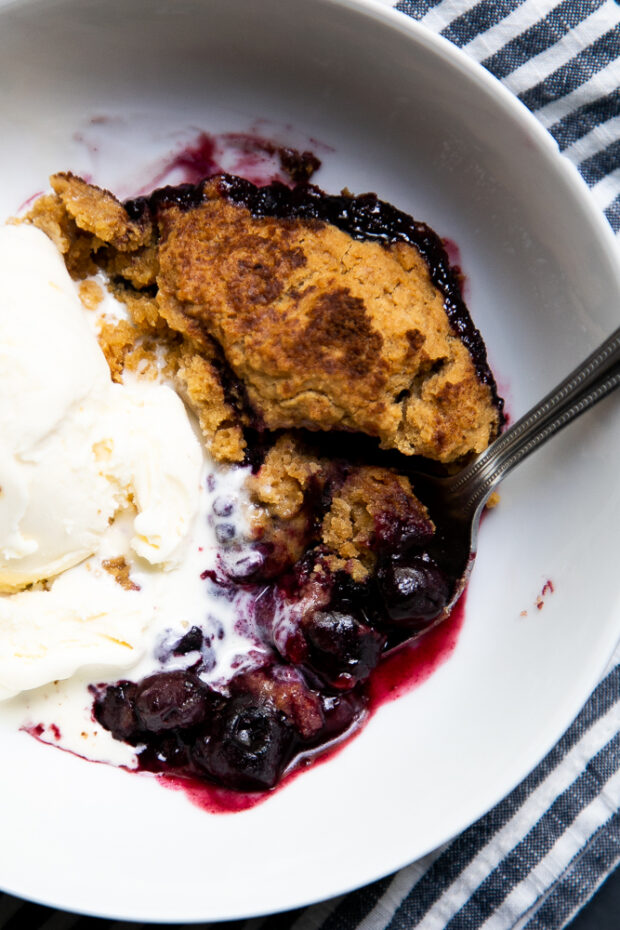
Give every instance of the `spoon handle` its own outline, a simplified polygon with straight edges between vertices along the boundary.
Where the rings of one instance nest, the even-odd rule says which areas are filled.
[[[620,385],[620,327],[565,378],[565,379],[496,440],[472,463],[450,481],[450,493],[458,496],[468,511],[477,510],[486,500],[498,483],[517,465],[559,431]]]

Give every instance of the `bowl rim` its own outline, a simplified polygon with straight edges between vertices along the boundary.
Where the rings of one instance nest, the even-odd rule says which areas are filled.
[[[562,173],[566,182],[572,186],[584,209],[590,213],[590,218],[597,225],[620,283],[620,240],[596,203],[586,183],[575,164],[561,152],[557,143],[551,134],[517,96],[479,62],[441,35],[402,11],[379,0],[321,0],[328,4],[362,12],[370,18],[385,22],[401,33],[418,39],[436,52],[438,56],[467,75],[498,100],[520,125],[534,136],[540,148]]]
[[[495,99],[506,115],[525,130],[552,172],[561,177],[592,224],[620,294],[620,244],[577,168],[559,149],[557,143],[532,112],[507,88],[480,64],[445,38],[405,13],[379,0],[319,0],[324,7],[341,8],[387,26],[411,40],[413,44],[423,45],[455,71],[459,71],[479,86],[484,93]],[[620,639],[620,625],[600,652],[606,656],[592,671],[592,681],[587,695],[579,694],[563,705],[563,724],[552,741],[539,741],[545,744],[525,765],[518,766],[507,787],[503,787],[474,815],[466,814],[434,848],[449,842],[508,795],[547,754],[579,712],[604,672]],[[318,898],[310,892],[304,900],[287,901],[257,915],[254,911],[241,910],[210,916],[182,917],[184,923],[242,919],[273,914],[294,907],[306,907],[331,897],[348,893],[411,864],[411,859],[399,860],[377,874],[376,870],[360,879],[355,885],[336,886]],[[80,914],[119,920],[139,920],[150,919],[130,913],[102,912],[99,908],[92,911],[79,910]],[[0,17],[4,12],[17,7],[34,6],[42,0],[0,0]],[[28,895],[27,899],[52,908],[66,909],[63,904],[54,904],[51,899]],[[178,919],[172,917],[157,921],[163,923],[176,923]],[[9,893],[24,897],[26,892],[7,889]],[[429,849],[418,858],[433,851]]]

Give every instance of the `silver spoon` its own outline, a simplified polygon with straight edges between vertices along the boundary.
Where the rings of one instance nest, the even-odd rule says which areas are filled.
[[[454,476],[438,477],[415,471],[409,474],[415,492],[427,505],[433,518],[435,513],[442,515],[438,529],[446,542],[446,551],[451,577],[459,579],[453,595],[442,616],[446,615],[462,593],[472,569],[477,548],[478,530],[483,509],[490,495],[511,470],[563,428],[620,385],[620,327],[570,374],[527,413],[499,437],[475,460]]]

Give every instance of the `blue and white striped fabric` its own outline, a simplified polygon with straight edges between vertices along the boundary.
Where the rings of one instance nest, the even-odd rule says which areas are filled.
[[[448,39],[490,71],[531,110],[555,139],[564,155],[577,165],[595,200],[617,234],[620,230],[620,11],[617,0],[491,0],[400,0],[395,7]]]
[[[545,760],[497,807],[453,841],[400,872],[346,896],[286,914],[218,925],[229,930],[474,930],[555,930],[566,926],[620,860],[620,647],[607,673],[576,720]],[[620,4],[615,0],[402,0],[395,6],[451,41],[489,70],[530,108],[554,137],[564,155],[576,165],[615,232],[620,236]],[[65,914],[0,895],[0,928],[19,930],[26,926],[51,930],[139,927]]]

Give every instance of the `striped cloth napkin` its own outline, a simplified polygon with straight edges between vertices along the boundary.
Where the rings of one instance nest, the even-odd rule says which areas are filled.
[[[548,756],[509,796],[459,837],[401,871],[353,893],[314,906],[274,916],[205,927],[229,930],[479,930],[558,930],[566,926],[620,861],[620,647],[608,670],[581,713]],[[576,165],[620,240],[620,0],[412,0],[400,0],[395,7],[445,37],[489,70],[531,110],[554,137],[562,153]],[[17,930],[27,927],[49,930],[116,930],[141,926],[66,914],[0,894],[0,929]]]

